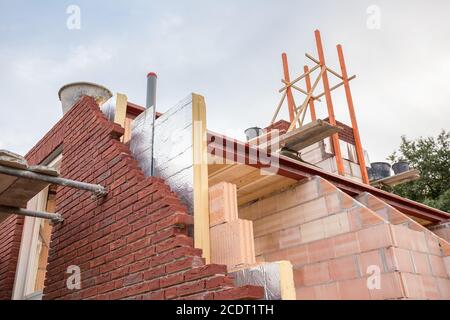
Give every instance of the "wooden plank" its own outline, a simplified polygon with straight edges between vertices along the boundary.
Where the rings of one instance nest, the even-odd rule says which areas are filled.
[[[59,171],[51,167],[38,165],[34,165],[36,166],[31,166],[27,169],[30,171],[43,174],[52,176],[56,177],[59,176]]]
[[[293,150],[298,151],[305,148],[326,138],[330,136],[335,133],[339,132],[343,129],[337,126],[334,126],[325,121],[319,119],[300,127],[302,128],[295,129],[279,137],[278,142],[277,140],[273,140],[269,142],[269,149],[274,149],[277,143],[278,143],[279,148],[286,147]]]
[[[20,178],[16,180],[16,181],[0,194],[0,205],[7,206],[23,208],[26,207],[28,201],[50,184],[46,182],[41,182],[34,180]]]
[[[16,177],[3,174],[0,174],[0,194],[1,196],[2,192],[9,188],[18,178]]]
[[[208,190],[208,162],[206,136],[206,107],[204,97],[193,93],[192,96],[193,142],[193,161],[194,199],[194,243],[196,248],[202,249],[203,255],[206,263],[210,263],[210,242],[209,219]]]
[[[279,266],[280,283],[281,299],[284,300],[296,300],[296,292],[294,280],[293,269],[292,263],[289,261],[279,261],[276,262]]]
[[[420,178],[420,171],[416,169],[411,169],[411,170],[392,176],[371,182],[371,185],[387,185],[392,187],[393,186],[404,183],[416,180]]]
[[[244,165],[233,165],[209,177],[209,180],[212,185],[225,181],[232,183],[237,184],[236,181],[255,170],[254,168]]]
[[[8,167],[21,169],[25,169],[28,167],[27,162],[22,156],[6,150],[0,150],[0,165],[3,165]]]
[[[247,190],[241,193],[238,188],[238,205],[241,206],[250,202],[271,194],[296,183],[297,181],[289,178],[285,178],[280,176],[273,176],[277,177],[272,180],[266,180],[260,184],[256,186],[252,191]]]

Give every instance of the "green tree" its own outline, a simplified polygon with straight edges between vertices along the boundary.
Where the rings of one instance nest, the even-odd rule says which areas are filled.
[[[401,137],[401,143],[399,149],[389,156],[388,160],[395,162],[403,160],[409,162],[411,167],[418,169],[420,172],[421,178],[415,181],[395,186],[393,192],[404,197],[432,206],[450,213],[450,133],[443,130],[436,138],[432,137],[421,138],[414,140],[409,140],[404,136]]]

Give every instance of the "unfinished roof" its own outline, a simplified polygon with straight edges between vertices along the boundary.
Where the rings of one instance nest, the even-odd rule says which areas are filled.
[[[360,183],[342,176],[327,172],[315,166],[304,163],[276,153],[270,153],[272,163],[277,163],[277,177],[257,178],[258,184],[266,182],[269,188],[281,188],[283,184],[287,186],[308,177],[319,176],[326,179],[343,191],[352,196],[367,192],[382,199],[395,208],[411,216],[431,223],[444,221],[450,219],[450,214],[445,212],[425,205],[376,188],[366,184]],[[260,158],[260,154],[265,154],[266,150],[236,140],[210,131],[208,131],[208,148],[212,157],[221,159],[223,163],[223,159],[251,167],[255,169],[268,168],[267,162]],[[210,165],[212,178],[220,172],[222,173],[222,181],[229,181],[235,183],[235,175],[229,174],[233,171],[224,171],[227,170],[236,170],[235,166],[228,164],[222,164]],[[264,186],[258,185],[259,193],[263,192]],[[276,185],[270,180],[277,179]],[[238,196],[240,192],[238,186]]]

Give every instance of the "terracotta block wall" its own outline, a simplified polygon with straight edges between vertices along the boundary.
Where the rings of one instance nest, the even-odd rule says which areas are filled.
[[[450,241],[450,220],[448,220],[446,221],[433,226],[429,227],[429,231],[430,230],[434,233],[440,237],[444,239],[448,242]]]
[[[450,298],[448,294],[448,277],[443,273],[439,242],[434,237],[427,237],[421,232],[412,230],[401,225],[395,226],[359,202],[337,189],[334,185],[319,177],[315,177],[296,187],[239,209],[239,217],[253,220],[254,226],[256,255],[259,261],[267,261],[290,260],[294,267],[294,280],[296,285],[297,299],[353,299]],[[377,266],[381,274],[381,289],[369,290],[367,284],[370,274],[369,266]],[[430,269],[423,269],[424,254],[430,259]],[[417,233],[406,235],[406,230]],[[413,257],[416,257],[417,264],[413,264]],[[404,237],[410,237],[410,243]],[[406,255],[406,250],[411,258]]]
[[[0,300],[11,300],[14,283],[15,274],[19,252],[21,238],[23,227],[24,218],[19,216],[12,215],[0,223]]]
[[[368,193],[364,193],[356,198],[361,202],[391,223],[396,242],[398,248],[393,248],[392,253],[395,259],[399,271],[403,271],[402,277],[407,294],[412,295],[416,298],[429,299],[436,299],[443,298],[450,299],[450,245],[447,240],[432,232],[404,214],[378,198]]]
[[[43,299],[230,299],[259,298],[264,295],[261,287],[250,286],[235,288],[227,274],[226,267],[212,264],[206,266],[199,249],[193,248],[193,240],[188,234],[186,227],[193,224],[193,219],[177,197],[160,178],[145,178],[137,163],[130,154],[128,147],[119,141],[124,129],[108,121],[91,97],[83,97],[26,157],[31,164],[40,163],[59,146],[63,146],[62,176],[91,183],[102,184],[109,189],[108,197],[92,200],[90,193],[68,188],[58,188],[56,199],[56,209],[65,219],[64,223],[55,226],[52,235]],[[68,266],[77,265],[81,270],[81,290],[69,290],[66,286]]]

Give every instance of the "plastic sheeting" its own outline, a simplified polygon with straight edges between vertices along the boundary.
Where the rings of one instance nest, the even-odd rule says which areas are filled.
[[[114,122],[116,106],[117,97],[116,93],[114,96],[109,99],[103,104],[102,104],[100,108],[101,110],[105,115],[109,121]]]
[[[136,118],[131,125],[131,133],[130,148],[133,155],[138,162],[143,171],[146,176],[151,176],[153,166],[153,175],[164,179],[174,192],[177,193],[183,202],[187,206],[190,213],[193,213],[193,138],[192,95],[189,96],[167,111],[153,122],[153,108],[148,109]],[[153,127],[155,131],[154,136],[154,147],[153,144]]]
[[[236,286],[253,285],[262,286],[264,289],[264,300],[282,300],[281,291],[281,281],[280,268],[277,262],[273,263],[264,263],[250,268],[237,271],[231,273],[230,275],[234,278],[234,282]]]

